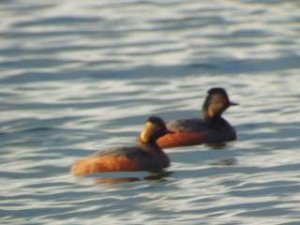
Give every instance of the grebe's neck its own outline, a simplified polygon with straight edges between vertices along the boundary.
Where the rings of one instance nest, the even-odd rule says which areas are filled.
[[[156,142],[156,140],[153,140],[151,139],[147,142],[146,143],[141,140],[141,138],[138,138],[137,142],[139,147],[144,151],[151,153],[161,152],[162,150],[158,145]]]
[[[219,112],[215,112],[208,110],[210,109],[204,108],[203,107],[202,114],[202,119],[206,122],[216,122],[224,120],[222,117],[222,115],[223,111]]]

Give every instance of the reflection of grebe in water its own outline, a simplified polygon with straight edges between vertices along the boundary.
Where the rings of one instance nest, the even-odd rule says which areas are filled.
[[[112,184],[127,183],[145,181],[155,181],[162,182],[167,180],[167,176],[168,178],[172,173],[173,172],[168,172],[164,171],[164,172],[155,173],[151,173],[150,175],[143,177],[105,177],[95,178],[95,183],[100,184]]]
[[[236,132],[234,128],[222,117],[222,113],[228,108],[237,104],[230,101],[228,96],[226,92],[223,88],[212,88],[208,91],[208,95],[205,100],[202,111],[203,115],[203,119],[184,119],[171,121],[167,122],[167,128],[174,133],[165,135],[158,139],[157,144],[162,148],[167,148],[181,146],[185,146],[201,144],[218,144],[230,141],[236,140]]]
[[[168,133],[169,133],[163,120],[157,117],[149,117],[146,123],[144,128],[140,134],[138,140],[138,145],[134,147],[121,147],[98,152],[92,156],[76,161],[72,167],[72,173],[77,176],[81,176],[88,175],[93,173],[102,172],[134,171],[159,171],[169,166],[170,162],[168,157],[156,143],[156,140],[160,137]]]

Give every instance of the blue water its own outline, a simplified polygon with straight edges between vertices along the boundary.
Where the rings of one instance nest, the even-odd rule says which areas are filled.
[[[300,101],[300,5],[298,1],[288,0],[284,1],[270,0],[154,1],[121,0],[99,1],[2,0],[0,8],[0,150],[0,220],[2,224],[187,224],[235,225],[248,224],[300,225],[300,122],[299,117]],[[107,147],[133,144],[148,115],[158,115],[166,120],[199,116],[202,103],[208,89],[215,86],[225,87],[233,101],[239,102],[240,106],[230,108],[224,115],[238,131],[238,141],[221,148],[202,146],[184,147],[166,150],[173,164],[165,173],[158,176],[144,172],[120,174],[108,174],[84,178],[75,178],[68,171],[75,160]]]

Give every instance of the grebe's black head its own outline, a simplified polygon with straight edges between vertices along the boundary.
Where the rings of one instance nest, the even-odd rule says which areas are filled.
[[[221,115],[228,107],[237,105],[239,104],[230,101],[227,93],[224,88],[217,87],[216,88],[212,88],[206,93],[208,94],[203,105],[203,110],[204,118],[207,119],[211,119],[216,118],[221,116]]]
[[[164,121],[160,118],[155,116],[152,116],[148,118],[142,131],[139,138],[140,138],[140,141],[144,143],[155,142],[160,137],[166,135],[164,134],[172,133],[172,132],[168,130],[166,126]]]

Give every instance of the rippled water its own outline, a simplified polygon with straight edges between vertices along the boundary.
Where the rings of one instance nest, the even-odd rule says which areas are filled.
[[[64,1],[2,0],[0,10],[0,95],[1,103],[0,132],[1,158],[0,216],[2,224],[233,224],[270,224],[293,225],[300,224],[300,136],[299,104],[300,64],[300,1],[263,0],[161,1],[116,0],[112,1]],[[241,106],[228,109],[225,116],[237,129],[239,140],[223,148],[214,149],[204,145],[166,150],[173,163],[166,173],[157,176],[146,173],[110,174],[95,177],[75,178],[68,173],[73,161],[104,147],[122,145],[131,145],[148,115],[155,114],[167,119],[197,117],[207,90],[213,86],[222,86],[227,89],[232,100],[239,102]]]

